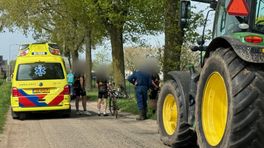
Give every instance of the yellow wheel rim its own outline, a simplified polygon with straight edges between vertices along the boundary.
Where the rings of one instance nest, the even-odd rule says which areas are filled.
[[[223,78],[220,73],[216,72],[213,72],[210,76],[206,83],[203,97],[202,106],[202,125],[204,134],[207,141],[211,146],[217,146],[221,141],[223,137],[225,131],[227,119],[228,111],[228,98],[226,86]]]
[[[162,114],[163,119],[163,123],[165,130],[166,131],[168,135],[173,135],[176,129],[177,125],[177,121],[178,115],[177,110],[177,106],[174,96],[172,94],[168,94],[165,98],[163,106]]]

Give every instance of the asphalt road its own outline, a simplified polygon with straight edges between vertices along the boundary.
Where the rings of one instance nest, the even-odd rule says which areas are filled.
[[[62,118],[57,114],[33,114],[28,116],[26,120],[21,121],[12,119],[10,113],[9,113],[4,133],[0,137],[0,148],[105,148],[157,148],[167,148],[161,142],[158,135],[156,121],[152,120],[138,121],[135,120],[135,116],[125,113],[121,113],[120,118],[116,120],[113,116],[103,117],[98,117],[95,108],[96,104],[93,102],[88,102],[88,110],[92,112],[92,116],[76,115],[74,109],[73,110],[71,118]]]

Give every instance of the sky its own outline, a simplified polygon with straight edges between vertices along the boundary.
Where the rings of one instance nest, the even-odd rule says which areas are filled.
[[[30,34],[27,38],[21,31],[17,30],[13,33],[8,31],[2,32],[0,32],[0,55],[3,55],[3,57],[5,60],[11,59],[15,59],[18,53],[18,50],[19,44],[30,43],[35,41],[33,39]]]
[[[3,32],[0,33],[0,55],[3,55],[4,60],[13,60],[15,59],[18,53],[19,44],[31,43],[35,42],[31,35],[29,35],[25,36],[21,31],[17,30],[15,32],[11,32],[7,31]],[[147,45],[150,45],[156,47],[160,47],[164,45],[164,34],[160,34],[156,36],[144,36],[142,37],[146,42]],[[111,55],[110,48],[111,48],[110,43],[109,41],[105,41],[105,45],[101,46],[98,46],[97,45],[96,50],[91,51],[93,52],[93,59],[95,56],[96,52],[105,49],[110,49],[106,52],[109,52]],[[81,52],[80,56],[81,60],[85,58],[85,54]],[[128,42],[129,43],[125,43],[124,47],[131,46],[132,46],[132,44]]]
[[[30,43],[35,42],[31,35],[30,34],[26,36],[20,31],[18,30],[13,31],[15,32],[4,31],[6,32],[0,32],[0,55],[3,55],[3,58],[6,60],[10,59],[11,60],[15,59],[18,53],[18,50],[19,44]],[[164,44],[164,34],[158,34],[160,35],[152,36],[144,36],[141,38],[145,40],[147,45],[150,45],[156,47],[162,47]],[[95,48],[98,50],[93,51],[93,60],[95,57],[96,52],[104,49],[107,48],[110,50],[106,51],[110,53],[109,55],[111,56],[110,47],[110,42],[108,41],[105,42],[107,43],[103,46],[99,46]],[[192,5],[199,5],[199,7],[196,11],[203,10],[209,5],[198,4],[194,2],[192,2]],[[128,42],[124,44],[124,47],[130,46],[134,45]],[[83,59],[85,58],[85,54],[83,53],[81,53],[80,58]],[[209,24],[210,27],[213,24]],[[207,13],[205,12],[204,12],[205,14]]]

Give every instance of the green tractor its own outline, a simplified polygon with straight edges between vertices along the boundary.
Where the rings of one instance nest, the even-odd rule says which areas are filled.
[[[159,95],[157,117],[160,135],[163,143],[170,146],[179,147],[194,147],[197,143],[200,148],[264,148],[264,40],[264,0],[193,0],[199,2],[208,3],[215,12],[213,32],[213,39],[207,47],[204,47],[204,40],[198,41],[199,47],[192,48],[204,53],[201,62],[201,69],[198,73],[194,68],[190,68],[190,71],[173,71],[168,74],[172,77],[163,86]],[[181,0],[181,24],[185,24],[188,14],[190,1]]]

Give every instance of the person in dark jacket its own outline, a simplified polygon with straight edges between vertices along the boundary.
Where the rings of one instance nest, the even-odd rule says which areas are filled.
[[[103,108],[103,116],[107,116],[108,115],[107,112],[107,106],[108,90],[108,81],[107,76],[103,75],[105,74],[100,74],[96,76],[98,77],[97,78],[96,85],[98,89],[98,103],[97,101],[98,116],[102,115],[101,108]]]
[[[149,96],[150,101],[149,104],[150,102],[150,106],[152,109],[152,113],[154,114],[156,111],[157,105],[158,95],[159,87],[160,79],[158,73],[153,73],[151,77],[152,81],[152,86],[151,84]]]
[[[137,101],[137,105],[140,113],[138,118],[136,119],[139,120],[144,120],[148,117],[146,116],[147,112],[147,104],[148,90],[150,87],[152,83],[150,75],[142,70],[137,70],[139,71],[136,71],[131,75],[128,77],[128,81],[134,85],[135,85],[135,89]]]

